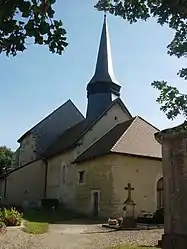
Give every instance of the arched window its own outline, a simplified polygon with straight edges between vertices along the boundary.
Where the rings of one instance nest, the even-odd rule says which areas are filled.
[[[62,184],[65,185],[66,183],[66,167],[64,164],[62,167]]]
[[[163,184],[163,177],[159,179],[157,183],[157,209],[163,208],[164,206],[164,198],[163,193],[164,195],[163,191],[164,193]]]

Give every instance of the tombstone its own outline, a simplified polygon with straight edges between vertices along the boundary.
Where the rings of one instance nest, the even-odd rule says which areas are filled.
[[[122,228],[134,228],[136,227],[136,223],[134,215],[135,203],[132,199],[132,194],[131,196],[132,190],[134,190],[134,188],[132,188],[131,184],[129,183],[128,183],[126,188],[125,186],[125,190],[129,191],[128,192],[128,196],[124,203],[123,211],[124,211],[123,221],[121,225]]]
[[[162,249],[187,249],[187,203],[186,199],[187,193],[187,121],[184,124],[177,127],[159,132],[155,134],[155,138],[162,146],[162,152],[163,174],[164,196],[164,234],[162,240]]]

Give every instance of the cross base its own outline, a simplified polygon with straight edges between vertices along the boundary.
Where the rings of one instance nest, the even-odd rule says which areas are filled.
[[[122,219],[124,220],[123,221],[120,227],[121,228],[127,228],[125,229],[132,228],[136,228],[137,225],[135,219],[134,219],[130,217],[126,217]]]

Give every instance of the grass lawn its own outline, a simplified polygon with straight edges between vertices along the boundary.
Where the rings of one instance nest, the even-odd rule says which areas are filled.
[[[50,223],[57,223],[62,222],[66,220],[68,220],[73,217],[73,214],[68,211],[64,210],[60,210],[57,212],[48,211],[42,210],[28,210],[30,211],[26,211],[23,215],[24,223],[24,227],[23,231],[34,234],[42,234],[47,232]]]
[[[94,220],[84,215],[76,213],[70,210],[67,210],[63,208],[59,208],[58,210],[53,212],[54,211],[40,210],[30,210],[23,213],[23,219],[32,222],[41,222],[54,224],[61,223],[65,223],[70,221],[73,220],[79,221],[81,224],[82,220],[84,222],[92,223],[100,221],[101,220]]]
[[[44,233],[48,231],[49,224],[62,223],[68,222],[68,224],[70,220],[79,220],[79,222],[87,220],[87,222],[91,222],[91,220],[88,220],[88,217],[84,216],[68,210],[62,208],[57,211],[56,212],[43,210],[30,210],[23,213],[24,224],[25,228],[23,230],[28,233],[37,234],[39,234]]]
[[[49,211],[43,210],[28,210],[30,211],[26,211],[23,215],[23,218],[28,221],[35,222],[40,222],[53,223],[57,223],[63,221],[68,220],[73,217],[73,214],[69,213],[69,212],[64,210],[60,210],[56,212]]]
[[[120,245],[116,245],[118,246],[108,247],[104,249],[158,249],[155,247],[151,247],[145,246],[147,247],[141,246],[134,246]]]
[[[49,224],[47,223],[37,222],[33,222],[25,221],[23,231],[27,233],[36,234],[42,234],[47,232],[48,230],[48,228]]]

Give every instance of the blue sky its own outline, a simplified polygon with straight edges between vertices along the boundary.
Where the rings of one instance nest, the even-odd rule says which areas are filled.
[[[17,140],[22,134],[67,100],[71,99],[83,113],[85,113],[87,101],[86,96],[86,85],[93,75],[103,20],[103,14],[96,11],[93,7],[97,0],[91,0],[87,1],[83,0],[77,0],[65,1],[57,0],[55,7],[56,13],[56,17],[62,20],[67,31],[69,45],[62,56],[54,55],[49,52],[47,47],[29,45],[29,49],[25,52],[20,54],[16,57],[7,57],[0,55],[1,80],[0,103],[1,122],[0,123],[0,145],[6,145],[14,149],[18,148]],[[164,114],[159,110],[159,105],[155,102],[158,92],[149,85],[154,80],[168,80],[169,84],[175,85],[182,91],[184,91],[185,82],[177,77],[177,71],[185,65],[184,61],[168,55],[166,47],[173,35],[172,31],[166,27],[161,27],[153,20],[146,22],[141,22],[131,25],[125,21],[118,17],[108,16],[114,71],[118,80],[122,86],[121,97],[127,107],[132,114],[141,116],[154,125],[161,129],[173,126],[183,121],[183,117],[173,121],[168,121]]]

